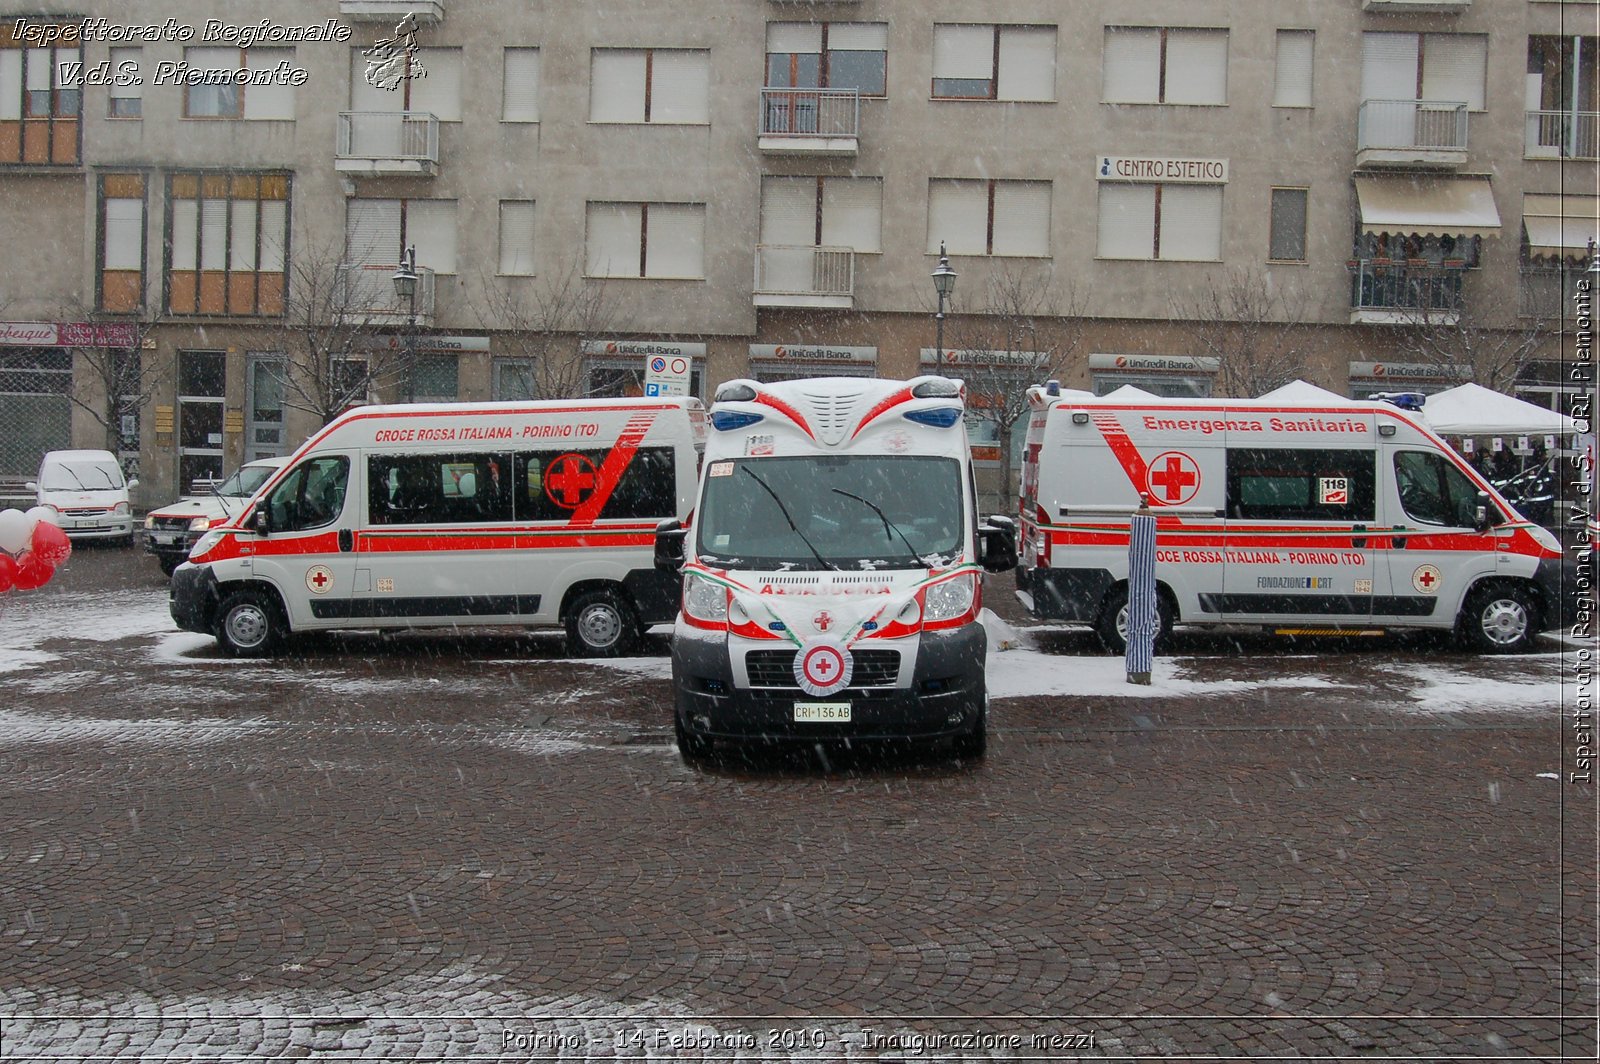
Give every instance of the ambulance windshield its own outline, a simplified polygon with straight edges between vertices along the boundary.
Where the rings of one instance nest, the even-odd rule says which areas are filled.
[[[921,456],[848,455],[746,458],[711,462],[698,518],[698,554],[706,563],[731,568],[868,569],[887,568],[923,568],[951,563],[960,556],[963,506],[960,467],[956,459]]]

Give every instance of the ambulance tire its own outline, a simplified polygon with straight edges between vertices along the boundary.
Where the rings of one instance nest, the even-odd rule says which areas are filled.
[[[687,763],[695,763],[707,760],[711,755],[713,747],[710,740],[693,734],[686,727],[680,717],[675,712],[674,721],[676,745],[681,758]]]
[[[640,625],[635,611],[620,593],[608,587],[581,593],[570,603],[565,620],[569,655],[577,657],[611,657],[623,655],[637,645],[640,637]]]
[[[1128,602],[1127,584],[1119,584],[1108,596],[1095,623],[1095,628],[1101,642],[1109,652],[1115,655],[1124,655],[1126,651],[1126,613]],[[1158,591],[1157,596],[1158,627],[1154,643],[1155,650],[1159,652],[1165,650],[1170,640],[1173,624],[1172,608],[1167,596]]]
[[[216,615],[216,638],[223,650],[235,657],[263,657],[272,654],[281,643],[285,633],[285,624],[279,604],[273,595],[261,590],[248,588],[235,592],[222,600]]]
[[[1529,649],[1535,641],[1541,628],[1538,607],[1533,597],[1527,590],[1514,584],[1497,582],[1475,588],[1468,596],[1459,620],[1459,629],[1467,644],[1478,652],[1495,654],[1520,652]]]

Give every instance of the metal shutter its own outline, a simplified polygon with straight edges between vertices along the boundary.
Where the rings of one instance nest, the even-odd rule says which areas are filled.
[[[1422,39],[1422,98],[1427,100],[1466,101],[1469,110],[1480,111],[1484,109],[1484,95],[1486,71],[1486,36],[1466,34],[1425,34]]]
[[[502,120],[509,122],[539,122],[538,99],[538,88],[540,68],[540,51],[536,48],[505,48],[504,52]]]
[[[709,52],[705,50],[662,50],[652,52],[651,77],[651,123],[704,124],[709,123]]]
[[[220,199],[201,200],[200,217],[200,270],[222,270],[226,268],[227,226],[227,201]]]
[[[233,200],[230,205],[230,225],[228,255],[229,270],[242,271],[252,271],[256,269],[257,215],[257,200]]]
[[[1167,35],[1165,102],[1172,104],[1211,105],[1226,104],[1229,33],[1224,30],[1198,29],[1170,29]]]
[[[398,264],[402,254],[401,202],[397,199],[348,199],[347,204],[346,249],[345,262],[358,264]]]
[[[1164,260],[1215,261],[1221,259],[1222,206],[1222,185],[1163,185],[1161,201],[1161,237],[1160,258]]]
[[[857,252],[876,253],[881,251],[882,182],[875,178],[840,178],[828,177],[823,180],[821,243],[826,246],[849,247]]]
[[[587,211],[586,240],[586,273],[591,276],[639,277],[640,272],[641,210],[640,204],[622,203],[589,203]]]
[[[457,205],[455,200],[409,200],[406,207],[405,226],[405,242],[416,249],[416,260],[419,267],[431,268],[438,274],[455,274],[457,270]]]
[[[142,65],[142,48],[134,47],[115,47],[109,49],[110,69],[114,78],[125,64],[132,64],[137,67]],[[112,100],[123,99],[140,99],[142,94],[142,86],[137,84],[120,85],[114,84],[109,87],[109,95]],[[5,92],[5,77],[0,73],[0,95]]]
[[[190,199],[171,200],[171,235],[172,247],[171,268],[176,271],[191,271],[197,268],[196,254],[198,207],[197,201]]]
[[[888,27],[886,23],[829,23],[827,36],[829,51],[867,51],[882,52],[887,51]]]
[[[992,253],[996,255],[1049,257],[1050,251],[1051,183],[1032,181],[1000,181],[995,183],[993,242]]]
[[[244,105],[244,118],[256,120],[295,120],[295,87],[290,84],[252,84],[243,87]],[[251,71],[272,71],[281,62],[288,62],[292,67],[295,57],[295,50],[291,48],[262,48],[254,47],[245,51],[246,68]]]
[[[759,244],[782,246],[813,246],[817,243],[816,198],[817,183],[814,177],[785,177],[769,176],[762,178]]]
[[[498,272],[503,275],[534,275],[535,202],[531,201],[501,201],[499,208],[499,261]]]
[[[359,48],[351,48],[350,110],[357,112],[394,112],[405,110],[405,90],[403,84],[392,90],[377,87],[367,82],[366,75],[367,63]]]
[[[418,50],[418,58],[426,71],[426,77],[412,79],[409,83],[410,110],[430,113],[442,121],[460,121],[462,115],[460,85],[463,53],[457,48],[423,48]]]
[[[1275,85],[1273,105],[1281,107],[1312,107],[1314,45],[1315,35],[1313,31],[1291,30],[1278,30],[1277,35]]]
[[[1149,259],[1153,257],[1155,228],[1155,185],[1099,183],[1099,204],[1097,257],[1109,259]]]
[[[598,123],[642,123],[644,119],[645,75],[645,55],[642,50],[594,49],[592,53],[590,121]]]
[[[822,29],[820,23],[774,22],[767,25],[767,41],[766,50],[768,54],[794,54],[798,53],[821,54]]]
[[[109,270],[138,270],[142,268],[143,221],[144,200],[132,198],[109,198],[105,200],[104,245],[103,268]]]
[[[262,200],[259,205],[260,217],[260,261],[257,269],[264,272],[282,272],[284,268],[284,252],[287,235],[288,205],[285,200]]]
[[[1005,26],[1000,29],[999,61],[997,97],[1002,100],[1027,101],[1050,101],[1055,99],[1056,41],[1056,27],[1035,27]]]
[[[987,251],[988,213],[988,183],[984,181],[938,180],[930,181],[927,252],[937,255],[942,241],[951,255],[984,255]]]
[[[1104,37],[1103,84],[1102,99],[1107,102],[1157,103],[1160,80],[1160,31],[1154,28],[1106,27]]]
[[[987,81],[993,77],[994,53],[994,27],[990,25],[939,24],[934,26],[933,59],[933,75],[934,79]]]
[[[1417,86],[1419,37],[1412,33],[1364,32],[1362,40],[1362,67],[1361,100],[1413,100],[1417,98]]]
[[[704,276],[704,243],[705,209],[701,204],[650,204],[648,210],[648,223],[645,276],[656,278],[700,278]]]
[[[22,116],[22,72],[23,64],[21,50],[9,48],[0,48],[0,120],[19,120]]]

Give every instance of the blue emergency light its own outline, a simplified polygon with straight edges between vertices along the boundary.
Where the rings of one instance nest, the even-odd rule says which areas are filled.
[[[921,424],[939,428],[948,428],[953,426],[960,420],[963,410],[959,407],[934,407],[926,409],[909,411],[903,416],[908,420]]]
[[[757,413],[733,411],[714,411],[710,415],[710,419],[714,428],[720,431],[727,431],[740,429],[757,423],[763,420],[763,415]]]

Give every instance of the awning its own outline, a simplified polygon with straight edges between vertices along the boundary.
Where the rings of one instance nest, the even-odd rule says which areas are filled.
[[[1525,194],[1523,198],[1524,229],[1529,243],[1529,255],[1533,257],[1582,258],[1587,256],[1590,241],[1600,239],[1600,197],[1580,195]]]
[[[1488,178],[1464,178],[1439,176],[1357,175],[1355,180],[1362,230],[1366,234],[1397,233],[1421,235],[1486,236],[1495,233],[1501,225]]]

